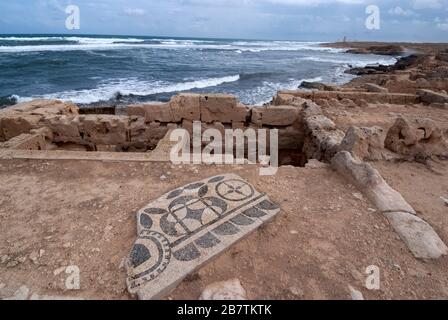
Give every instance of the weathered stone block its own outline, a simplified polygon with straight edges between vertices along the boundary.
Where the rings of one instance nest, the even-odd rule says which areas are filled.
[[[256,124],[266,125],[281,126],[286,126],[291,125],[298,121],[301,109],[299,107],[291,106],[266,106],[264,107],[256,107],[252,108],[252,122]]]
[[[124,113],[129,116],[134,116],[141,117],[145,118],[145,110],[144,105],[140,104],[142,105],[129,105],[124,108]]]
[[[364,83],[364,88],[369,92],[383,93],[387,93],[390,91],[386,88],[385,88],[373,83],[366,83],[365,85]]]
[[[165,123],[174,122],[175,122],[175,119],[171,109],[169,103],[152,103],[150,104],[146,104],[144,105],[145,113],[145,120],[147,123],[156,121]]]
[[[2,148],[5,148],[19,150],[45,150],[46,143],[45,138],[42,134],[22,134],[15,137],[2,144],[0,144]]]
[[[232,95],[220,94],[214,94],[210,95],[201,95],[200,99],[201,117],[201,121],[210,123],[217,121],[224,123],[241,122],[245,122],[247,118],[250,114],[250,110],[247,106],[238,103],[236,97]]]
[[[37,115],[19,114],[10,114],[5,117],[1,117],[0,128],[1,133],[0,135],[4,140],[8,140],[23,133],[29,133],[30,130],[35,129],[40,127],[39,123],[42,117]]]
[[[46,117],[43,121],[44,125],[50,129],[53,133],[54,142],[67,142],[82,143],[82,140],[79,129],[79,116],[52,116],[50,117]]]
[[[172,112],[174,122],[180,122],[184,119],[194,121],[200,121],[201,117],[200,98],[200,94],[187,93],[183,93],[177,95],[172,98],[169,104]]]
[[[128,141],[127,137],[127,133],[129,121],[129,118],[124,116],[104,115],[86,115],[84,116],[80,116],[80,125],[85,141],[95,144],[110,145],[115,145],[124,144]]]
[[[36,115],[77,115],[79,108],[75,104],[58,100],[37,99],[27,102],[20,103],[11,107],[7,108],[10,111],[19,112]]]
[[[420,102],[420,100],[418,96],[417,95],[409,94],[393,93],[395,94],[389,94],[389,103],[392,104],[399,104],[403,105],[416,104]]]
[[[431,104],[432,103],[448,103],[448,95],[444,93],[440,93],[425,89],[421,89],[417,91],[417,95],[419,95],[423,103]]]

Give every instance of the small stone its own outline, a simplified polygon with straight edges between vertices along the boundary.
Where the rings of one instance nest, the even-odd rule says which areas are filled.
[[[164,175],[163,174],[160,178],[160,180],[164,181],[165,180],[168,178]]]
[[[297,297],[303,297],[304,295],[304,293],[302,289],[298,287],[294,286],[293,286],[289,288],[289,292],[293,295]]]
[[[29,258],[35,265],[37,262],[39,257],[39,253],[37,251],[33,251],[29,256]]]
[[[19,263],[18,261],[14,260],[9,262],[8,262],[6,266],[8,268],[12,268],[16,267]]]
[[[357,270],[352,270],[351,272],[351,276],[354,277],[352,278],[358,281],[363,281],[364,277],[364,275],[360,272]]]
[[[121,269],[125,269],[126,265],[126,261],[128,259],[125,257],[124,256],[120,262],[119,267],[120,271]]]
[[[16,260],[20,263],[24,263],[26,261],[27,257],[25,256],[21,257],[20,257]]]
[[[444,196],[439,197],[444,201],[445,206],[448,206],[448,198],[442,197]]]
[[[62,247],[66,248],[70,248],[71,247],[71,243],[69,242],[62,245],[64,246]]]
[[[4,255],[0,257],[0,263],[3,264],[9,261],[10,259],[11,258],[7,255]]]
[[[394,267],[399,270],[401,270],[401,266],[397,264],[393,264],[393,268]]]
[[[247,300],[247,297],[245,289],[242,286],[239,279],[232,279],[232,280],[214,283],[206,287],[200,296],[199,300]]]
[[[30,290],[25,286],[21,286],[14,294],[14,295],[8,298],[4,299],[5,300],[25,300],[28,298]]]
[[[364,298],[361,292],[355,289],[351,286],[350,285],[348,286],[352,300],[364,300]]]
[[[46,250],[40,249],[39,252],[39,257],[42,257],[44,255],[45,251]]]
[[[61,267],[59,268],[55,270],[54,270],[53,274],[56,276],[60,274],[66,270],[66,267]]]
[[[357,199],[361,201],[365,200],[364,199],[363,195],[360,193],[353,193],[352,195]]]
[[[295,235],[297,235],[299,232],[296,230],[290,230],[290,234]]]

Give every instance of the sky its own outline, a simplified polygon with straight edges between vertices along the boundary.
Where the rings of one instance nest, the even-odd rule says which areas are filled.
[[[379,41],[448,42],[448,0],[260,0],[92,0],[0,0],[0,34],[45,34],[50,33],[79,34],[130,35],[185,37],[291,40],[316,41],[333,41],[342,40],[345,36],[349,40],[375,40]],[[69,4],[78,6],[80,11],[80,30],[70,30],[66,29],[66,8]],[[367,29],[366,24],[367,14],[366,9],[370,4],[379,7],[379,29]]]

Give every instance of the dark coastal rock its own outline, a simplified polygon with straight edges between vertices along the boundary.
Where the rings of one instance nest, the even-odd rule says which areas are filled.
[[[364,48],[360,48],[350,49],[346,52],[356,54],[368,54],[387,55],[398,56],[403,54],[405,53],[405,49],[401,46],[397,45],[386,45],[382,46],[372,46]]]
[[[336,89],[332,86],[317,82],[313,82],[303,81],[299,87],[299,88],[315,90],[324,91],[333,91]]]
[[[426,58],[426,56],[415,54],[398,59],[396,64],[389,66],[382,65],[374,66],[370,66],[354,68],[345,71],[346,73],[355,75],[359,76],[361,75],[378,74],[389,73],[393,71],[400,70],[404,70],[422,63]]]

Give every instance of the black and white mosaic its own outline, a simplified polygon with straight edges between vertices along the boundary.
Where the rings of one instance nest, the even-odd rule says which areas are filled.
[[[138,236],[127,261],[128,276],[127,281],[129,291],[144,299],[151,299],[159,297],[204,263],[271,218],[280,211],[279,207],[270,201],[266,195],[258,192],[255,188],[240,177],[233,174],[226,174],[190,184],[167,193],[140,210],[137,214],[137,222]]]

